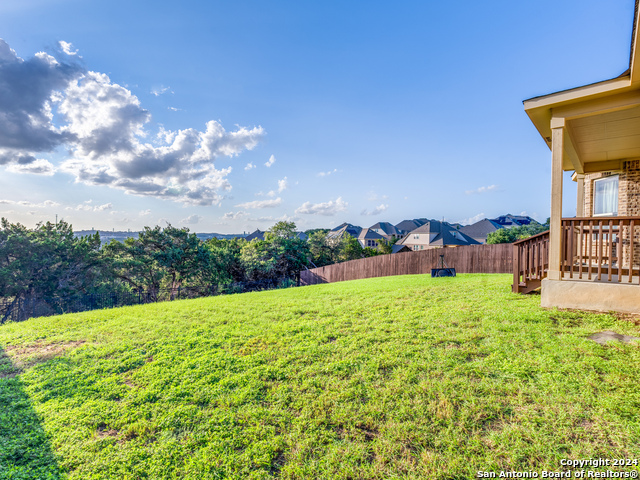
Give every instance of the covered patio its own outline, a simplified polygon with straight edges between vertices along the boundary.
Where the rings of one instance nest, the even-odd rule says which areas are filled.
[[[518,242],[514,246],[514,291],[524,292],[542,286],[542,305],[606,311],[610,310],[640,313],[640,63],[637,57],[638,6],[636,2],[629,69],[617,78],[524,101],[525,110],[551,151],[551,208],[549,233]],[[563,175],[564,171],[573,171],[573,180],[577,182],[577,217],[562,218],[563,194]]]

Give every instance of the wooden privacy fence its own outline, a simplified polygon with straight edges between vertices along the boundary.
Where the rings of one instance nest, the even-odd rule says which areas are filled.
[[[495,245],[478,245],[430,249],[426,250],[383,255],[339,263],[300,272],[300,285],[310,285],[385,276],[415,274],[430,274],[432,268],[437,267],[441,254],[449,267],[455,268],[457,273],[509,273],[513,272],[512,261],[513,248],[512,244],[499,244]]]

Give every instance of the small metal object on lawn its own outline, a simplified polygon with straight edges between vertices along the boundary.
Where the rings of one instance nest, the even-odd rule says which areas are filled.
[[[450,267],[449,268],[444,259],[444,254],[440,255],[440,260],[437,267],[431,269],[431,277],[455,277],[456,273],[455,268]]]

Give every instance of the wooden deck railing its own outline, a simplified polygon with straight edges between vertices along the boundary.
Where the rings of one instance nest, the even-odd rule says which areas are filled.
[[[549,253],[548,249],[549,243],[549,231],[536,235],[513,243],[513,270],[514,275],[513,292],[518,293],[528,293],[541,286],[541,280],[547,276]]]
[[[640,284],[640,217],[584,217],[562,219],[561,274],[562,280],[586,280],[633,284]],[[549,251],[549,232],[544,233],[514,243],[513,263],[514,273],[513,292],[528,293],[540,286],[542,279],[547,276]]]
[[[640,217],[588,217],[582,218],[562,219],[562,255],[561,270],[564,278],[593,280],[622,283],[639,283],[640,273]]]

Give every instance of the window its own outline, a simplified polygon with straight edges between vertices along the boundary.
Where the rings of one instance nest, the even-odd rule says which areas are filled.
[[[594,180],[593,187],[594,191],[593,202],[593,216],[602,215],[617,216],[618,210],[618,175],[614,175]]]

